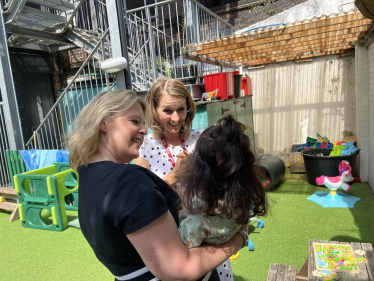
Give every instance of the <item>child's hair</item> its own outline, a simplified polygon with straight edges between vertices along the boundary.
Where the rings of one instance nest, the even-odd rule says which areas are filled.
[[[182,195],[182,201],[187,210],[193,214],[200,213],[211,216],[215,215],[226,214],[229,219],[234,218],[236,223],[241,224],[248,223],[250,217],[258,215],[265,216],[267,213],[267,200],[265,192],[259,179],[259,169],[254,166],[255,157],[250,148],[250,140],[244,131],[247,127],[237,121],[230,115],[219,120],[215,125],[208,128],[202,133],[197,142],[193,154],[188,158],[185,175],[186,185]],[[198,202],[204,202],[201,204],[196,204],[192,203],[196,195]]]

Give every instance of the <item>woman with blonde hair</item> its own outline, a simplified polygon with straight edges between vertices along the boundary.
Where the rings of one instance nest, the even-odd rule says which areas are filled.
[[[150,106],[152,114],[151,128],[153,132],[145,138],[144,142],[140,149],[140,155],[138,159],[135,159],[134,163],[149,169],[165,181],[172,187],[176,187],[180,180],[184,170],[184,159],[189,153],[193,152],[196,142],[202,131],[191,129],[196,110],[195,103],[192,98],[186,87],[178,80],[165,77],[160,77],[151,87],[147,94],[146,99]]]
[[[135,281],[156,280],[219,280],[218,274],[214,269],[231,255],[239,250],[245,243],[242,235],[238,234],[224,244],[218,245],[206,245],[192,249],[187,249],[182,242],[178,230],[178,196],[172,188],[152,172],[137,165],[126,164],[139,156],[139,149],[146,134],[149,117],[148,107],[145,101],[137,96],[134,91],[117,91],[101,92],[79,114],[76,128],[71,136],[69,149],[70,153],[69,158],[70,164],[79,174],[79,219],[82,232],[98,259],[115,276],[115,280],[131,280]]]
[[[144,142],[139,151],[139,158],[135,159],[134,163],[150,170],[179,192],[182,186],[181,182],[185,171],[186,157],[194,151],[196,143],[203,130],[196,130],[192,129],[192,124],[196,111],[196,105],[190,93],[183,83],[178,80],[165,77],[159,77],[153,84],[148,92],[146,99],[151,108],[152,116],[151,125],[152,133],[145,137]],[[221,281],[229,281],[233,280],[230,260],[228,258],[224,263],[217,268]]]

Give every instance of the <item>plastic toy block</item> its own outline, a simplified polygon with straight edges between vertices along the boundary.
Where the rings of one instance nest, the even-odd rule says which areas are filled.
[[[328,148],[333,148],[333,144],[331,143],[327,143],[325,147]]]
[[[70,194],[78,190],[78,180],[76,182],[75,186],[70,189],[65,185],[74,172],[76,178],[78,179],[78,173],[72,169],[69,169],[61,172],[57,172],[55,164],[47,167],[20,174],[14,176],[15,188],[19,203],[20,218],[24,227],[56,231],[63,231],[67,226],[67,220],[65,204],[65,197]],[[52,216],[52,222],[48,223],[45,219]]]
[[[339,146],[343,144],[343,141],[339,141],[341,142],[337,142],[338,147]]]
[[[315,147],[320,148],[322,144],[321,142],[317,142],[317,146]]]
[[[323,142],[320,147],[321,148],[325,148],[327,144],[327,142]]]
[[[308,137],[307,137],[306,141],[307,143],[310,142],[314,144],[315,143],[317,143],[317,139],[312,138]]]
[[[334,142],[332,143],[334,147],[338,144],[337,143],[336,141],[332,141]]]
[[[65,196],[65,206],[66,210],[78,211],[78,190],[75,191]],[[77,178],[74,173],[70,173],[66,178],[65,184],[68,189],[71,189],[75,187],[77,183]],[[63,171],[70,170],[71,168],[67,162],[57,162],[52,164],[55,165],[56,169],[57,172],[61,172]]]
[[[307,142],[308,147],[312,147],[314,144],[313,142]]]
[[[263,228],[264,226],[264,221],[259,219],[258,220],[257,227],[259,228]]]
[[[311,147],[316,148],[317,148],[317,143],[316,143]]]

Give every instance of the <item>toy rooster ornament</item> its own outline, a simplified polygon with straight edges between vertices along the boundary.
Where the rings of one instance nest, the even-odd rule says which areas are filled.
[[[335,195],[337,190],[340,188],[344,190],[345,191],[349,191],[351,187],[350,186],[347,182],[349,182],[353,180],[351,172],[352,170],[350,166],[348,161],[344,160],[339,164],[339,176],[333,177],[328,177],[323,175],[319,177],[316,178],[316,181],[317,185],[325,185],[329,190],[330,188],[330,193],[331,195]]]

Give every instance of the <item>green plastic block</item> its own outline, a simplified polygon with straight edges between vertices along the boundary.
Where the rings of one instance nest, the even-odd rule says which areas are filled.
[[[78,175],[74,170],[70,169],[61,172],[57,172],[55,165],[20,174],[14,177],[15,184],[17,188],[18,199],[21,206],[20,215],[23,227],[27,227],[46,230],[61,231],[67,227],[67,220],[65,204],[65,197],[70,194],[78,190],[78,181],[75,186],[70,189],[66,186],[67,179],[73,172],[78,179]],[[52,220],[49,224],[47,219],[52,215]]]

